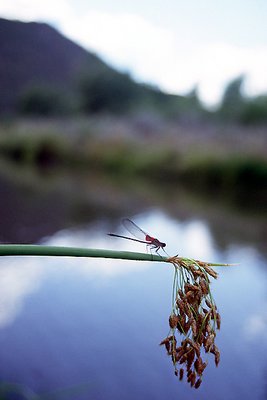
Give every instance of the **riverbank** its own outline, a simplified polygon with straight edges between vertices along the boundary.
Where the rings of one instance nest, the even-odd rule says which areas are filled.
[[[267,135],[262,128],[257,131],[241,130],[237,127],[180,125],[160,123],[144,121],[116,119],[107,117],[99,119],[50,121],[46,120],[14,121],[8,124],[0,124],[0,157],[18,165],[56,170],[60,168],[95,171],[124,179],[145,179],[167,185],[183,184],[197,190],[236,198],[246,203],[257,202],[262,206],[267,197]]]

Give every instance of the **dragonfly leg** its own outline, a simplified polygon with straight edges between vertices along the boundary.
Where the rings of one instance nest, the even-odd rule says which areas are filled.
[[[155,246],[154,249],[155,247],[155,251],[157,254],[160,248],[160,246]]]

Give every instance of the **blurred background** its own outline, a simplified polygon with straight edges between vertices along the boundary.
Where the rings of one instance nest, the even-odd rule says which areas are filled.
[[[142,245],[108,237],[107,232],[127,234],[121,224],[122,218],[130,218],[152,235],[167,243],[166,252],[213,262],[238,262],[238,267],[218,268],[219,278],[211,287],[222,317],[222,327],[217,339],[221,352],[221,363],[217,369],[210,361],[202,385],[198,391],[178,381],[168,357],[158,344],[168,333],[168,319],[171,307],[172,268],[163,264],[90,259],[82,260],[9,257],[0,259],[0,397],[4,399],[112,399],[119,398],[176,399],[179,394],[185,399],[209,398],[220,399],[267,399],[267,363],[264,355],[267,348],[266,280],[267,276],[266,244],[267,228],[267,3],[263,1],[183,2],[101,0],[88,2],[67,0],[51,1],[13,0],[0,6],[0,243],[37,243],[54,245],[146,251]]]

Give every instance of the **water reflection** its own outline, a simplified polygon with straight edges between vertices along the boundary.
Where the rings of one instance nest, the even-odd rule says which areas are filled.
[[[39,261],[28,259],[10,258],[5,260],[2,259],[0,265],[0,328],[2,328],[13,323],[15,319],[23,308],[24,301],[26,297],[37,291],[42,277],[42,268]]]
[[[239,262],[240,266],[229,268],[218,268],[219,280],[212,283],[212,291],[222,317],[222,326],[217,338],[222,354],[220,365],[217,369],[211,365],[207,368],[205,379],[198,392],[177,381],[168,359],[158,346],[168,328],[173,271],[170,266],[160,263],[58,258],[2,258],[0,266],[0,374],[2,380],[23,385],[40,394],[81,384],[87,385],[87,394],[77,395],[77,399],[149,398],[190,399],[208,398],[225,399],[266,399],[265,382],[267,340],[266,332],[266,255],[262,244],[265,230],[264,218],[236,214],[228,209],[224,210],[217,204],[213,208],[193,199],[181,190],[175,198],[163,195],[162,191],[157,195],[153,188],[127,188],[106,183],[95,190],[83,178],[73,186],[52,186],[31,195],[21,186],[11,188],[11,181],[1,197],[1,241],[33,241],[56,245],[82,246],[140,251],[146,250],[141,244],[115,240],[105,234],[111,231],[122,233],[121,218],[126,216],[134,219],[138,225],[166,242],[168,253],[200,258],[206,261]]]

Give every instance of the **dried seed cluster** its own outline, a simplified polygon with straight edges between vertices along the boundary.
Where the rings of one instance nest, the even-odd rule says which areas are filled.
[[[201,385],[203,373],[207,365],[207,361],[203,362],[202,353],[213,353],[216,366],[218,366],[220,359],[220,352],[215,344],[216,330],[220,330],[221,318],[210,292],[210,277],[217,278],[217,274],[208,264],[198,261],[182,259],[174,256],[171,260],[175,268],[174,283],[173,287],[172,312],[169,318],[170,333],[159,345],[165,345],[168,355],[171,356],[176,376],[178,376],[181,381],[186,373],[188,382],[193,387],[197,388]],[[184,336],[178,346],[177,333]]]

